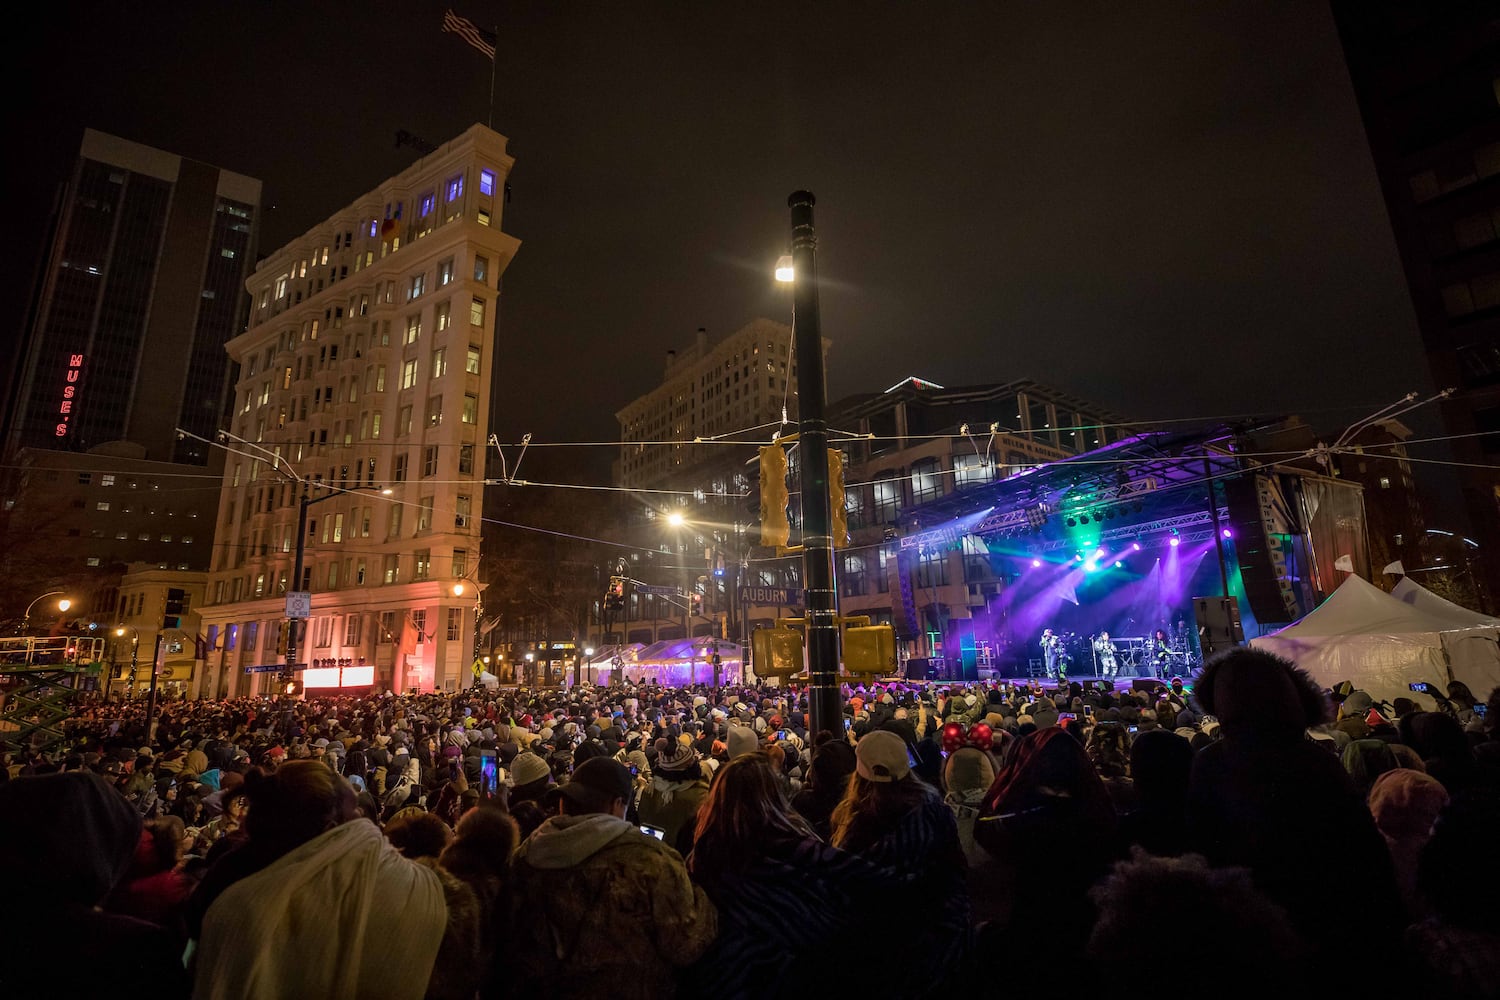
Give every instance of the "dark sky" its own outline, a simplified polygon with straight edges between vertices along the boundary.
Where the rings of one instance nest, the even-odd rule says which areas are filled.
[[[504,282],[502,375],[516,378],[516,394],[495,427],[507,439],[531,430],[539,441],[614,438],[613,410],[655,384],[666,348],[689,342],[699,325],[721,335],[760,315],[786,320],[790,301],[768,275],[788,236],[787,193],[802,186],[816,192],[824,335],[831,337],[829,395],[882,388],[912,372],[950,385],[1032,376],[1140,418],[1294,411],[1350,420],[1428,383],[1411,309],[1330,14],[1322,3],[1294,0],[897,4],[496,3],[459,0],[458,13],[500,28],[495,124],[517,159],[504,227],[524,243]],[[12,44],[26,78],[9,158],[22,226],[13,263],[35,260],[45,231],[46,191],[69,170],[85,125],[263,179],[267,207],[261,249],[276,248],[412,162],[413,151],[393,148],[398,128],[440,143],[486,117],[490,62],[439,27],[446,2],[320,3],[58,4],[38,6]],[[11,266],[6,277],[12,334],[31,267]]]

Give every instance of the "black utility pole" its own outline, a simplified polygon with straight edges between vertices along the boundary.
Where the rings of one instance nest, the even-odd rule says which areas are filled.
[[[840,639],[831,527],[827,425],[824,415],[825,389],[816,268],[816,239],[813,218],[814,195],[800,190],[789,197],[794,300],[793,335],[798,374],[799,447],[801,455],[799,481],[802,512],[803,576],[807,624],[810,730],[813,735],[823,730],[841,733],[842,702],[838,682]]]
[[[304,572],[305,542],[307,533],[308,511],[313,501],[309,496],[307,480],[303,479],[300,484],[298,523],[291,591],[301,591]],[[285,663],[280,681],[278,695],[285,694],[286,685],[295,680],[298,649],[298,623],[304,619],[289,618],[287,638],[285,649]]]
[[[158,628],[155,635],[148,695],[146,728],[148,741],[154,736],[154,728],[157,700],[157,690],[160,650],[163,630]]]

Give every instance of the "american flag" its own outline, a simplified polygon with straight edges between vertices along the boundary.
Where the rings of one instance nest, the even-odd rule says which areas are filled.
[[[465,18],[458,15],[451,8],[445,11],[442,31],[456,33],[469,44],[491,59],[495,59],[497,38],[493,32],[484,30]]]

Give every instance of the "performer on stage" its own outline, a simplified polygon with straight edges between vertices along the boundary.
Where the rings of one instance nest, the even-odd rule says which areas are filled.
[[[1094,647],[1098,666],[1101,678],[1114,679],[1118,676],[1118,663],[1116,657],[1116,650],[1107,631],[1101,631],[1094,641]]]
[[[1163,629],[1158,629],[1154,632],[1152,647],[1155,676],[1161,678],[1169,676],[1171,672],[1171,666],[1172,654],[1167,634]]]
[[[1051,678],[1058,677],[1061,663],[1062,645],[1061,638],[1055,634],[1052,629],[1048,628],[1043,631],[1040,642],[1043,654],[1046,677]]]

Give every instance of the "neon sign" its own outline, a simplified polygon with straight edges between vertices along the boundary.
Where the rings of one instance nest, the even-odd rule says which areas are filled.
[[[61,438],[67,435],[76,397],[84,359],[84,354],[71,354],[66,372],[64,385],[58,412],[60,420],[55,426],[55,436]]]

